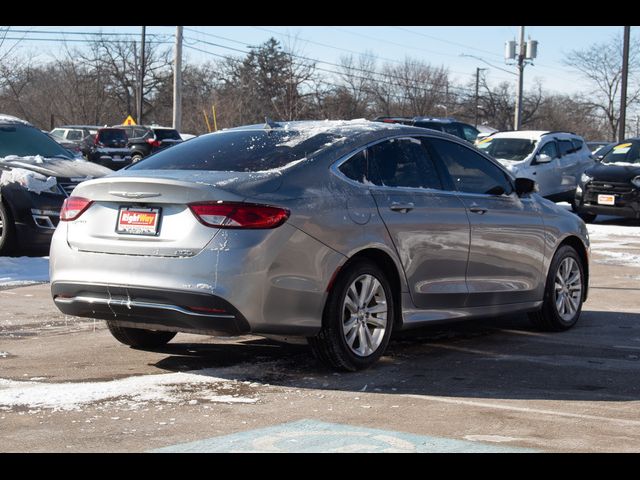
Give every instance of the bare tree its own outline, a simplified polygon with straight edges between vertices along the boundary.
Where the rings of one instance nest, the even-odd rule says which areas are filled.
[[[582,74],[592,86],[592,90],[583,99],[583,103],[594,107],[604,115],[610,130],[610,138],[615,140],[619,122],[619,99],[622,76],[622,39],[619,35],[606,43],[596,43],[585,49],[571,51],[564,60],[565,64],[573,68]],[[637,79],[637,74],[640,70],[640,54],[638,49],[640,45],[637,39],[633,39],[629,54],[629,66],[627,104],[629,106],[637,102],[640,96],[640,85]]]

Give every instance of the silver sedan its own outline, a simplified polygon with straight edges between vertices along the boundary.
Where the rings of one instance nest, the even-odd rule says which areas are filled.
[[[51,290],[56,306],[66,314],[105,319],[115,339],[137,348],[153,348],[167,343],[180,331],[212,335],[251,333],[286,341],[307,341],[317,358],[335,369],[354,370],[368,367],[383,355],[392,332],[438,321],[527,312],[536,325],[547,330],[564,330],[575,325],[587,296],[589,244],[585,225],[578,217],[537,195],[533,180],[515,179],[494,160],[456,137],[434,131],[395,124],[356,120],[342,121],[270,123],[226,130],[205,135],[158,153],[110,176],[81,183],[65,202],[51,248]]]

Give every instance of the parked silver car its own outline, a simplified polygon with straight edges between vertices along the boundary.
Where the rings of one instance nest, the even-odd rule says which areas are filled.
[[[533,180],[512,178],[498,163],[455,136],[416,127],[356,120],[352,121],[269,123],[207,134],[158,153],[112,175],[80,184],[65,204],[51,250],[51,286],[54,302],[63,313],[105,319],[114,337],[128,345],[147,348],[161,345],[172,339],[176,332],[254,334],[285,340],[307,339],[317,357],[335,369],[352,370],[368,367],[384,353],[392,331],[439,321],[528,311],[536,324],[550,330],[563,330],[575,325],[587,295],[589,242],[585,226],[581,219],[535,194]]]
[[[516,177],[525,177],[536,181],[539,186],[539,194],[555,202],[566,201],[574,204],[575,191],[585,170],[595,165],[595,160],[589,148],[582,138],[572,133],[553,131],[533,131],[526,130],[495,133],[478,142],[477,147],[499,161]]]

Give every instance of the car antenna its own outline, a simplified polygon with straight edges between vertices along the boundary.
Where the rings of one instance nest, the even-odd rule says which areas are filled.
[[[263,128],[266,130],[269,130],[280,127],[280,125],[272,120],[267,116],[265,116],[265,124]]]

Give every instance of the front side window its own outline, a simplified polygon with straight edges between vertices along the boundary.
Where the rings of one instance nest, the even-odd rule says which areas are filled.
[[[539,153],[542,154],[548,155],[548,156],[553,159],[557,157],[558,157],[558,150],[555,141],[551,141],[547,143],[540,149]]]
[[[488,160],[470,149],[459,144],[442,139],[428,139],[445,166],[452,180],[456,190],[467,193],[497,195],[510,194],[513,189],[505,172]]]
[[[436,169],[433,162],[421,141],[413,138],[403,138],[385,141],[372,146],[367,151],[368,159],[374,174],[373,182],[378,185],[392,187],[425,188],[443,189]]]

